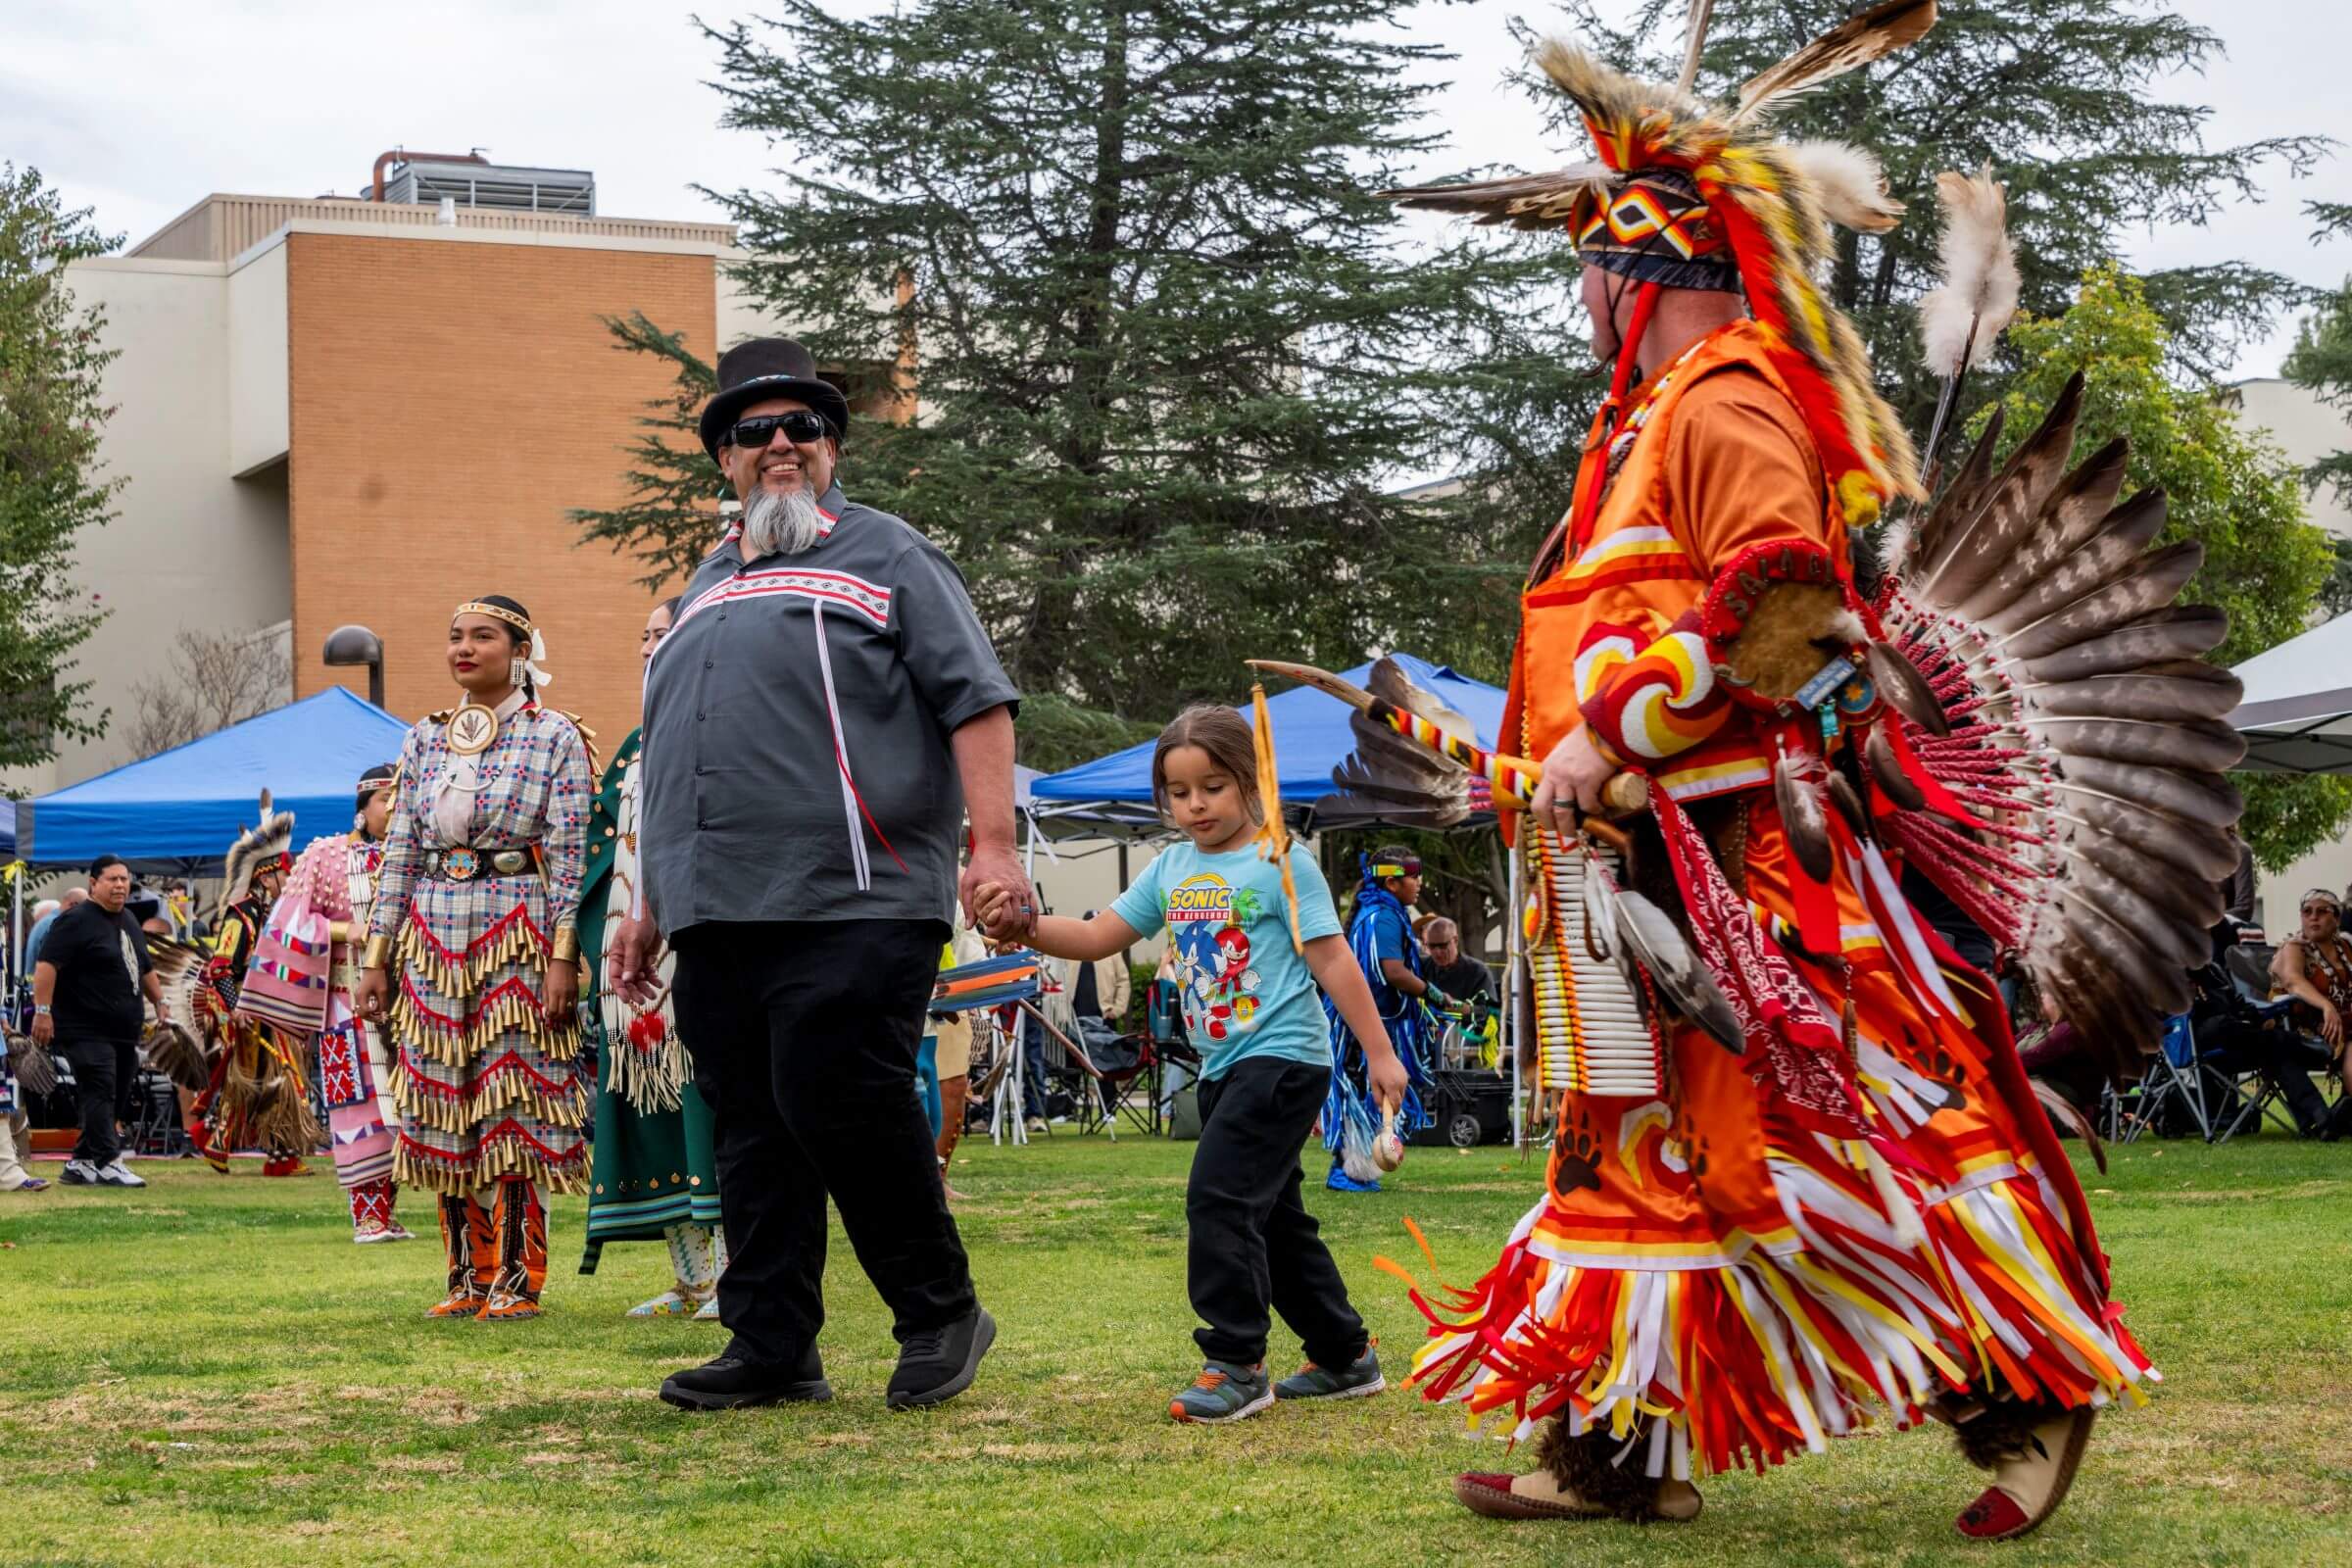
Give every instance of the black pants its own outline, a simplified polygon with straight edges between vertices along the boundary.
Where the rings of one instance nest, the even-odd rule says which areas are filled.
[[[861,1266],[894,1314],[898,1339],[944,1326],[968,1315],[977,1305],[966,1257],[946,1204],[930,1127],[914,1082],[917,1045],[948,929],[942,921],[854,920],[833,922],[704,923],[676,934],[675,1013],[680,1039],[693,1056],[695,1084],[712,1111],[719,1193],[730,1261],[718,1285],[719,1315],[734,1337],[730,1352],[758,1362],[795,1362],[813,1345],[823,1320],[822,1279],[827,1244],[826,1199],[829,1193]]]
[[[1240,1061],[1222,1077],[1198,1087],[1201,1131],[1188,1185],[1189,1289],[1194,1308],[1206,1325],[1194,1335],[1206,1359],[1247,1366],[1264,1360],[1272,1307],[1302,1341],[1307,1357],[1318,1365],[1342,1369],[1362,1355],[1369,1341],[1364,1324],[1349,1302],[1342,1276],[1301,1198],[1300,1151],[1325,1101],[1330,1069],[1270,1057]]]
[[[87,1038],[60,1042],[60,1052],[73,1065],[81,1131],[72,1158],[101,1167],[115,1161],[122,1154],[121,1143],[116,1129],[118,1087],[122,1079],[122,1059],[127,1054],[135,1064],[135,1043]]]

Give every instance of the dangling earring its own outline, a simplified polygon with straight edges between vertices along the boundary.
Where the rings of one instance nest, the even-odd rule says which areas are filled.
[[[510,685],[515,687],[520,687],[525,683],[527,661],[519,649],[510,661]]]

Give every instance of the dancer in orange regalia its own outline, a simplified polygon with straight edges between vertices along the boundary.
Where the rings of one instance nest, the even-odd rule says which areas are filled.
[[[1621,76],[1554,43],[1537,61],[1581,110],[1601,161],[1553,175],[1392,193],[1414,203],[1575,235],[1599,357],[1617,362],[1566,518],[1540,554],[1527,588],[1503,739],[1543,769],[1515,842],[1532,892],[1524,919],[1544,1084],[1562,1092],[1545,1191],[1484,1280],[1436,1303],[1416,1381],[1530,1437],[1547,1417],[1535,1473],[1458,1477],[1459,1498],[1490,1516],[1692,1518],[1695,1474],[1778,1463],[1884,1413],[1946,1420],[1992,1482],[1958,1521],[1973,1538],[2022,1535],[2057,1509],[2102,1405],[2142,1398],[2151,1370],[2122,1325],[2078,1182],[2024,1082],[1996,992],[1914,914],[1896,887],[1905,860],[1936,880],[2122,1058],[2143,1048],[2205,920],[2205,893],[2133,891],[2216,864],[2235,804],[2218,772],[2236,759],[2211,725],[2235,684],[2192,660],[2220,636],[2214,615],[2163,608],[2195,564],[2177,548],[2143,555],[2162,498],[2111,507],[2123,470],[2115,448],[2066,475],[2076,396],[1994,475],[1991,431],[1940,500],[1889,547],[1890,584],[1867,602],[1852,584],[1848,535],[1921,491],[1911,444],[1872,387],[1858,338],[1810,281],[1830,253],[1828,219],[1883,230],[1897,214],[1861,154],[1783,145],[1762,128],[1775,88],[1751,83],[1736,113]],[[1897,0],[1840,29],[1844,42],[1779,75],[1788,89],[1912,41],[1934,21],[1929,0]],[[1612,829],[1590,822],[1615,773],[1646,774],[1651,811]],[[2116,675],[2162,685],[2162,712],[2135,710],[2136,696]]]

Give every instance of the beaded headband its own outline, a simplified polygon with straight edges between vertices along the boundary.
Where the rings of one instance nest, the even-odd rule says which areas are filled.
[[[453,621],[459,614],[475,613],[499,620],[512,626],[527,636],[535,630],[532,623],[524,616],[502,607],[482,602],[469,602],[460,605],[453,612]]]

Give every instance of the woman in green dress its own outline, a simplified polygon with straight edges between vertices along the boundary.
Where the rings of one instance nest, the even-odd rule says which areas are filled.
[[[629,1315],[717,1317],[715,1285],[725,1261],[710,1110],[694,1087],[684,1049],[675,1033],[665,990],[670,960],[662,960],[664,998],[656,1008],[640,1013],[605,988],[603,937],[615,915],[628,908],[636,881],[637,773],[642,732],[633,729],[616,750],[599,784],[589,822],[589,851],[577,927],[583,956],[582,1004],[585,1026],[597,1039],[600,1063],[595,1112],[594,1161],[581,1273],[594,1274],[606,1243],[660,1240],[667,1244],[675,1282],[661,1295],[632,1308]],[[674,597],[655,607],[645,625],[640,652],[648,660],[669,628],[679,603]]]

